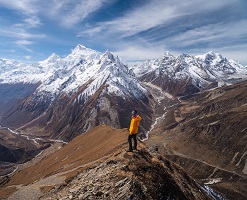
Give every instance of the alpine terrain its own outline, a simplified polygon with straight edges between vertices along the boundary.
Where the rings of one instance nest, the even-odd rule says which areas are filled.
[[[247,88],[247,67],[234,60],[229,60],[214,52],[209,52],[204,55],[194,56],[185,54],[175,57],[167,51],[161,59],[148,60],[143,63],[130,66],[123,63],[120,58],[109,51],[102,53],[78,44],[67,57],[62,58],[54,53],[45,60],[29,65],[16,61],[0,59],[0,169],[0,198],[14,199],[152,199],[246,199],[247,175],[247,125],[246,120]],[[139,151],[132,153],[126,153],[130,114],[133,109],[137,109],[142,118],[139,129]]]
[[[143,144],[138,145],[141,149],[137,152],[133,153],[128,153],[122,149],[127,148],[126,136],[128,133],[127,129],[117,129],[105,125],[101,125],[75,138],[69,143],[63,147],[59,146],[47,149],[34,160],[23,165],[21,165],[19,170],[12,176],[10,180],[5,180],[4,186],[0,190],[0,195],[1,199],[7,198],[11,200],[22,199],[203,199],[207,200],[212,198],[223,199],[221,196],[208,187],[200,184],[195,181],[180,167],[171,161],[161,156],[150,153]]]

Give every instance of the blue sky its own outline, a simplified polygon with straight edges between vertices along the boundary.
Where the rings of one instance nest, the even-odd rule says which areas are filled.
[[[162,57],[165,51],[169,51],[176,56],[184,53],[195,55],[205,54],[209,51],[213,51],[221,53],[224,57],[236,59],[246,66],[247,62],[247,0],[41,0],[0,0],[0,58],[14,59],[29,63],[44,60],[53,53],[57,54],[61,57],[67,56],[77,44],[81,44],[89,48],[103,52],[108,49],[121,57],[124,61],[143,60]]]

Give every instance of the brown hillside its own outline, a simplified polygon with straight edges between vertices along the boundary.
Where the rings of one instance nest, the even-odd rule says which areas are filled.
[[[33,165],[17,172],[13,177],[10,177],[10,181],[0,189],[0,199],[8,198],[9,200],[28,199],[112,199],[165,199],[169,198],[186,200],[187,199],[210,199],[201,187],[177,165],[157,154],[157,158],[151,155],[144,145],[140,141],[138,146],[140,150],[130,153],[126,153],[128,131],[125,129],[117,129],[105,125],[101,125],[84,134],[79,136],[53,154],[49,155]]]
[[[9,186],[22,185],[27,185],[31,183],[60,172],[64,172],[77,167],[82,166],[86,164],[97,160],[111,153],[116,149],[123,145],[127,142],[128,133],[126,129],[116,129],[105,125],[101,125],[90,131],[84,134],[77,137],[69,143],[59,150],[53,154],[45,158],[35,165],[27,168],[17,173],[13,176],[9,182],[5,187]],[[73,174],[73,171],[70,173]]]
[[[247,188],[247,165],[246,161],[247,157],[247,103],[247,81],[229,86],[215,89],[196,94],[192,96],[181,98],[180,104],[168,111],[165,118],[160,125],[151,133],[147,144],[151,146],[158,145],[165,155],[169,155],[169,159],[171,159],[186,169],[189,174],[205,183],[214,183],[210,186],[224,193],[230,199],[236,198],[242,199],[247,197],[246,186]]]

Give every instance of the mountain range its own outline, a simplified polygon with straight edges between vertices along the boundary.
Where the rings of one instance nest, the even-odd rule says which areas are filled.
[[[211,88],[231,84],[246,79],[247,75],[247,68],[235,61],[231,60],[229,61],[218,53],[210,52],[202,56],[190,56],[186,54],[176,57],[166,52],[162,59],[150,60],[138,66],[128,67],[122,63],[118,56],[114,56],[108,49],[105,53],[101,53],[81,45],[77,45],[71,54],[62,59],[55,53],[45,60],[31,65],[25,65],[15,61],[1,60],[1,66],[0,85],[1,89],[4,93],[4,97],[2,105],[4,112],[0,124],[6,126],[17,129],[27,130],[31,127],[41,128],[48,132],[49,137],[69,140],[77,135],[103,123],[112,125],[118,128],[128,126],[127,119],[131,110],[136,108],[146,115],[146,120],[141,130],[145,134],[151,125],[152,113],[150,105],[154,99],[150,99],[151,95],[142,82],[149,82],[158,86],[164,91],[176,96],[183,96]],[[14,98],[23,98],[21,102],[12,106],[12,104],[7,105],[3,102],[10,101]],[[21,89],[17,87],[23,88],[21,95],[13,94]],[[8,87],[11,83],[13,91],[9,91]],[[64,116],[71,116],[71,119],[64,119]],[[73,129],[73,135],[69,129]],[[7,89],[10,94],[6,94]]]
[[[208,182],[209,178],[202,178],[208,169],[219,171],[215,180],[222,174],[226,177],[234,177],[233,181],[229,181],[230,186],[221,185],[216,189],[224,194],[229,191],[229,197],[237,195],[241,198],[246,195],[242,189],[232,190],[234,183],[238,186],[245,187],[246,175],[246,166],[244,161],[246,157],[245,142],[246,132],[242,123],[241,130],[233,127],[238,127],[239,112],[244,108],[246,96],[244,90],[245,86],[243,81],[247,79],[247,67],[234,60],[229,60],[217,53],[209,52],[204,55],[192,56],[185,54],[176,57],[166,52],[162,58],[150,60],[143,63],[130,66],[123,63],[120,58],[109,51],[102,53],[78,44],[68,56],[61,58],[55,54],[43,61],[29,65],[15,61],[0,59],[0,131],[4,136],[0,142],[0,165],[5,175],[16,169],[16,163],[23,163],[31,159],[40,152],[57,144],[61,145],[71,141],[78,136],[100,125],[105,124],[117,128],[128,128],[129,124],[131,111],[136,108],[143,118],[138,135],[150,148],[159,147],[159,153],[167,159],[179,163],[193,178],[197,178],[204,183]],[[241,140],[230,131],[230,127],[241,132]],[[208,149],[209,155],[222,156],[220,160],[213,156],[209,157],[202,155]],[[192,153],[200,145],[200,154]],[[228,116],[227,122],[221,122],[220,118]],[[192,160],[200,160],[199,164],[195,164]],[[224,155],[231,155],[231,160]],[[202,172],[197,173],[201,166]],[[230,115],[236,111],[237,115]],[[184,166],[184,162],[191,163]],[[227,104],[231,102],[232,108]],[[214,148],[214,143],[219,148]],[[206,136],[200,136],[205,132]],[[171,139],[176,136],[176,140]],[[234,162],[239,159],[239,163]],[[235,167],[231,163],[235,163]]]
[[[37,85],[36,90],[20,103],[12,107],[9,112],[5,113],[1,124],[9,127],[27,129],[33,126],[46,128],[47,132],[52,132],[49,136],[53,138],[59,138],[65,140],[71,140],[75,135],[86,131],[95,126],[103,123],[119,127],[127,127],[126,119],[132,109],[141,107],[146,110],[147,116],[151,117],[147,105],[149,93],[141,84],[140,82],[117,57],[107,51],[103,54],[87,48],[79,44],[68,56],[62,59],[54,54],[44,61],[25,67],[19,71],[13,70],[2,73],[1,76],[2,84],[13,84],[17,85],[22,84]],[[149,122],[147,121],[143,129],[148,129]],[[72,116],[69,120],[67,116]],[[69,129],[73,129],[73,134]],[[21,119],[17,116],[23,116]],[[132,102],[136,102],[134,106]],[[122,111],[117,109],[122,108]]]

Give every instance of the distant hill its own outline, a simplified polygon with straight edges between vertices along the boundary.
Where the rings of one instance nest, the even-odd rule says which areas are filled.
[[[247,156],[247,120],[247,82],[246,81],[206,91],[192,95],[185,96],[180,99],[180,103],[172,107],[168,108],[165,118],[157,125],[149,135],[147,142],[148,146],[153,146],[158,145],[160,148],[160,152],[180,165],[191,175],[195,178],[203,181],[222,191],[230,199],[242,199],[247,197],[246,189],[247,187],[247,166],[246,162]]]

